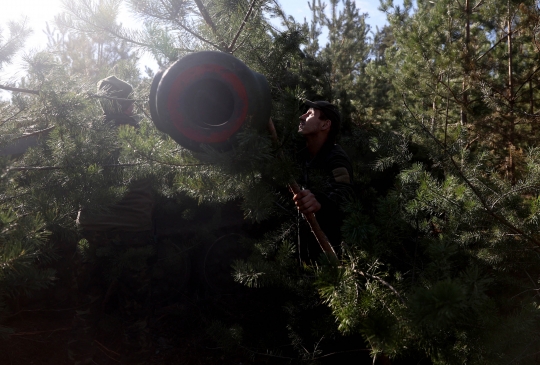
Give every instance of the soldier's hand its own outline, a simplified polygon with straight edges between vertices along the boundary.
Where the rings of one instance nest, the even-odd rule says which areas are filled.
[[[297,208],[301,213],[306,214],[311,213],[315,213],[321,209],[321,205],[316,199],[314,194],[309,190],[305,189],[300,191],[299,193],[294,195],[293,199]]]

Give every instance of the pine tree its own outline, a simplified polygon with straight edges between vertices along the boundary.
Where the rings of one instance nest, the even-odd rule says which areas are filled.
[[[397,357],[426,355],[435,363],[533,363],[539,339],[529,331],[538,326],[538,306],[535,291],[538,275],[536,253],[538,248],[535,221],[537,187],[537,152],[530,143],[528,128],[534,117],[527,118],[521,106],[519,124],[515,117],[518,104],[530,106],[531,96],[522,92],[528,88],[528,78],[534,71],[531,39],[524,33],[513,33],[526,18],[518,16],[518,6],[507,2],[473,5],[467,1],[463,4],[448,2],[419,2],[415,13],[406,2],[404,10],[396,7],[390,18],[395,44],[385,50],[386,65],[369,71],[373,75],[379,69],[393,84],[398,111],[387,122],[398,121],[403,127],[400,132],[406,144],[408,138],[428,154],[423,158],[413,154],[411,164],[399,174],[394,191],[379,199],[373,208],[352,204],[350,217],[344,228],[349,251],[343,270],[337,278],[321,272],[320,293],[333,310],[342,331],[362,334],[369,342],[374,354],[382,353]],[[521,162],[521,168],[512,170],[509,153],[518,149],[505,147],[518,142],[531,148]],[[494,55],[505,41],[504,57]],[[520,81],[521,94],[512,88]],[[383,152],[385,145],[380,142],[377,147]],[[391,155],[399,151],[390,148]],[[383,4],[388,11],[391,4]]]
[[[372,166],[377,169],[398,166],[402,169],[391,191],[372,200],[364,193],[362,202],[350,204],[350,217],[343,228],[348,249],[340,268],[321,266],[314,284],[325,302],[332,310],[340,331],[346,334],[360,334],[368,342],[375,357],[384,354],[397,358],[426,356],[435,363],[533,363],[539,338],[530,332],[538,326],[538,305],[535,293],[538,276],[536,221],[537,169],[537,151],[533,148],[521,161],[521,169],[508,170],[508,139],[532,147],[527,125],[532,124],[536,116],[526,114],[521,106],[519,124],[507,114],[516,112],[518,103],[531,109],[530,76],[535,74],[530,33],[506,32],[494,39],[492,32],[496,23],[499,30],[518,29],[520,23],[527,24],[533,17],[525,4],[519,12],[528,16],[518,16],[518,7],[509,3],[456,5],[449,2],[419,2],[415,12],[407,1],[405,7],[391,12],[391,30],[394,40],[379,59],[368,64],[368,76],[392,83],[384,99],[386,110],[373,121],[372,128],[399,128],[395,133],[376,135],[366,141],[375,154]],[[237,264],[238,279],[250,285],[290,284],[291,279],[282,279],[291,268],[282,268],[280,252],[287,252],[286,239],[294,241],[294,233],[278,236],[257,247],[261,253],[248,263]],[[502,45],[509,47],[504,57],[494,56],[491,63],[484,60]],[[376,172],[363,170],[357,180],[370,181]],[[520,93],[508,91],[520,79]],[[483,129],[483,125],[498,126],[490,130]],[[391,4],[382,4],[388,11]]]
[[[95,33],[88,35],[74,32],[66,26],[66,21],[62,14],[56,16],[53,29],[47,23],[45,31],[48,39],[47,50],[57,56],[60,62],[64,64],[71,73],[83,75],[96,82],[114,72],[114,67],[123,67],[118,64],[127,63],[135,65],[138,60],[137,55],[131,50],[126,41],[108,37],[102,33]],[[136,79],[128,80],[133,83]]]
[[[3,185],[5,193],[4,225],[8,227],[14,216],[43,216],[43,221],[28,221],[23,231],[7,231],[10,238],[29,233],[26,240],[41,243],[45,231],[74,230],[74,217],[80,206],[96,209],[121,197],[129,180],[151,176],[163,196],[184,198],[186,221],[196,208],[195,199],[219,222],[223,204],[241,205],[245,217],[266,230],[264,236],[248,241],[253,250],[250,260],[239,260],[234,264],[236,280],[251,287],[266,287],[272,306],[285,309],[286,326],[275,332],[288,337],[299,358],[314,361],[330,346],[322,337],[358,336],[358,350],[367,346],[374,358],[422,359],[441,364],[533,363],[539,343],[538,277],[538,197],[540,153],[535,147],[538,41],[538,13],[533,3],[420,1],[414,9],[408,0],[401,9],[386,1],[381,7],[389,13],[390,25],[377,33],[371,48],[365,18],[351,1],[344,1],[341,13],[337,1],[331,1],[331,15],[326,17],[322,3],[311,2],[312,23],[299,24],[272,2],[242,1],[128,1],[130,8],[146,25],[142,31],[128,31],[116,22],[120,1],[66,1],[68,12],[61,23],[78,31],[68,37],[85,39],[94,32],[153,54],[163,68],[187,53],[209,49],[232,53],[266,76],[272,88],[273,118],[280,137],[279,148],[291,151],[297,141],[294,136],[301,98],[323,98],[338,102],[350,125],[344,143],[355,158],[358,199],[346,206],[349,215],[343,227],[344,253],[338,266],[322,259],[318,265],[299,267],[295,259],[296,214],[284,187],[296,170],[290,158],[277,159],[278,151],[265,131],[245,129],[232,152],[221,153],[210,148],[201,154],[190,153],[156,130],[148,119],[142,121],[140,129],[120,128],[119,132],[102,123],[92,81],[63,68],[56,57],[41,53],[29,61],[29,76],[18,87],[33,93],[16,95],[4,109],[20,125],[56,126],[47,139],[18,159],[4,161]],[[233,321],[212,323],[208,332],[226,346],[274,348],[265,336]],[[143,271],[153,252],[147,251],[116,255],[112,269],[126,268]],[[127,66],[120,77],[136,80],[135,96],[142,111],[150,83]],[[183,238],[191,245],[212,236],[211,228]],[[264,17],[265,12],[281,19],[285,31],[275,30]],[[329,31],[329,42],[321,47],[318,36],[325,26]],[[112,280],[119,271],[110,270]],[[0,128],[14,128],[10,122]]]
[[[16,303],[21,295],[33,295],[37,290],[51,285],[54,278],[54,271],[45,266],[56,256],[49,244],[48,239],[50,233],[46,225],[46,219],[41,212],[22,205],[17,204],[18,197],[25,192],[17,187],[24,183],[24,177],[13,176],[12,171],[16,169],[16,162],[10,158],[7,154],[13,144],[14,134],[16,127],[15,123],[21,113],[25,112],[30,108],[24,98],[17,98],[11,103],[4,101],[0,101],[1,118],[0,127],[0,172],[0,242],[0,265],[2,269],[0,273],[0,321],[7,314],[6,301]],[[26,24],[22,23],[10,22],[7,27],[9,32],[0,32],[0,68],[9,63],[12,58],[24,45],[25,39],[31,33]],[[10,329],[0,326],[0,338],[9,333]],[[0,87],[13,90],[12,86],[0,85]]]
[[[370,51],[370,47],[368,34],[370,29],[366,22],[367,14],[361,12],[352,1],[330,1],[330,15],[327,15],[326,5],[314,1],[309,4],[312,14],[312,18],[309,24],[304,24],[304,31],[308,36],[307,43],[302,52],[303,59],[297,64],[301,67],[293,67],[293,72],[297,72],[300,76],[299,85],[305,92],[308,100],[327,100],[338,103],[343,113],[345,133],[349,132],[351,123],[358,123],[365,113],[366,106],[359,101],[366,99],[365,68]],[[321,48],[319,38],[324,28],[328,34],[328,42]]]
[[[56,232],[76,232],[75,219],[80,207],[97,212],[122,198],[129,182],[142,177],[154,178],[154,187],[167,197],[180,199],[186,206],[183,213],[187,225],[191,221],[189,216],[203,210],[207,214],[214,210],[219,221],[219,204],[240,202],[246,217],[259,223],[275,211],[275,185],[284,186],[289,177],[288,161],[277,161],[270,137],[264,132],[249,129],[240,135],[238,147],[229,153],[219,153],[210,149],[203,155],[197,155],[176,145],[171,139],[156,130],[149,119],[142,120],[138,130],[127,127],[116,129],[104,123],[98,103],[100,95],[95,93],[95,78],[104,71],[96,66],[90,73],[75,61],[80,59],[78,53],[41,53],[28,60],[29,72],[23,83],[16,86],[27,94],[15,94],[14,99],[24,101],[26,107],[14,121],[22,134],[22,121],[38,121],[42,127],[54,127],[40,143],[17,159],[9,171],[11,203],[43,214],[46,225]],[[211,48],[233,52],[255,70],[267,74],[273,90],[288,87],[290,74],[285,67],[286,61],[297,51],[301,36],[299,29],[292,29],[284,34],[275,33],[262,16],[262,5],[251,2],[193,3],[191,7],[158,8],[147,2],[131,1],[131,6],[146,18],[147,29],[140,33],[124,31],[114,20],[119,2],[87,2],[87,7],[72,3],[66,4],[70,13],[58,24],[80,31],[53,45],[69,51],[73,40],[86,40],[95,28],[104,34],[126,40],[132,45],[154,53],[158,62],[165,66],[187,52]],[[97,262],[108,262],[103,271],[110,289],[122,270],[141,273],[148,272],[148,259],[156,259],[157,252],[114,252],[93,250],[86,240],[80,240],[78,252]],[[116,76],[129,80],[136,80],[134,96],[140,111],[149,115],[146,104],[150,79],[141,79],[132,67],[116,67]],[[195,234],[187,234],[177,250],[172,249],[178,267],[184,250],[213,238],[212,226],[223,227],[212,221]],[[276,115],[276,121],[282,121],[280,128],[292,128],[282,118],[281,109]],[[192,207],[193,198],[201,202],[201,207]],[[13,184],[14,179],[22,179],[21,185]],[[179,18],[177,12],[185,11],[184,18]],[[135,319],[123,317],[126,322]]]

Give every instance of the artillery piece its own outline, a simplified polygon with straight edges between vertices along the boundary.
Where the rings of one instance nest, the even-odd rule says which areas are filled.
[[[264,76],[250,69],[242,62],[230,54],[212,51],[205,51],[190,54],[173,63],[167,70],[157,73],[152,83],[149,98],[149,105],[153,122],[159,130],[169,135],[178,143],[184,147],[194,151],[201,151],[204,144],[221,151],[230,149],[235,143],[237,133],[248,124],[252,127],[265,128],[270,118],[271,106],[270,88]]]

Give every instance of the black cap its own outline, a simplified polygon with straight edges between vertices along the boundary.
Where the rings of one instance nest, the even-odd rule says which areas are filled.
[[[334,139],[338,134],[340,129],[341,119],[340,113],[338,107],[331,103],[327,101],[315,101],[313,102],[308,100],[304,100],[304,105],[317,109],[322,110],[326,116],[332,121],[331,128],[331,133]]]

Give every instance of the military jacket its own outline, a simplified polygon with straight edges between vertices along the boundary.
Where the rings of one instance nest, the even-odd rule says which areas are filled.
[[[297,181],[302,188],[310,190],[322,207],[315,215],[319,224],[334,248],[339,251],[341,240],[341,227],[344,217],[343,206],[354,196],[352,164],[345,151],[338,144],[325,144],[314,158],[309,155],[307,148],[301,151],[298,157],[301,170],[301,175]],[[299,247],[301,260],[314,259],[322,252],[312,233],[302,224],[299,236],[301,242]]]

